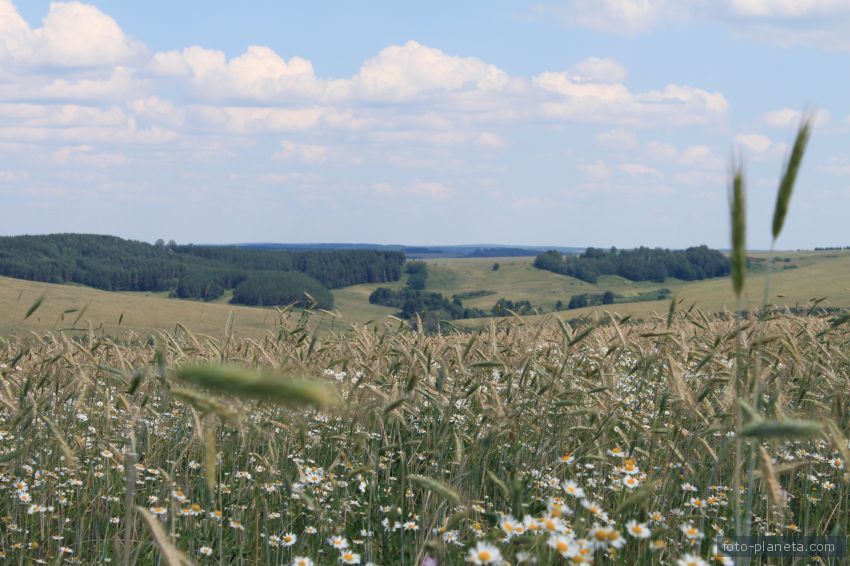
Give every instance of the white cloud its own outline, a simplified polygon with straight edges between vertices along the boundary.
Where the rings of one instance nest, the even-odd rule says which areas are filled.
[[[190,82],[199,96],[206,99],[246,99],[258,101],[280,101],[294,95],[305,97],[317,97],[322,94],[322,83],[316,78],[311,62],[299,57],[294,57],[287,61],[270,48],[263,46],[250,46],[243,54],[228,61],[223,52],[196,46],[177,51],[160,52],[155,54],[148,67],[156,76],[184,78]]]
[[[325,161],[328,157],[330,153],[330,148],[322,145],[296,143],[288,140],[283,140],[280,145],[280,150],[274,154],[274,158],[286,161],[292,160],[304,163],[319,163]]]
[[[616,83],[624,81],[627,76],[627,71],[622,65],[613,59],[607,58],[591,57],[578,63],[572,67],[572,72],[579,77],[585,79],[598,82],[609,82]]]
[[[414,41],[409,41],[403,45],[386,47],[376,56],[366,61],[350,83],[338,81],[329,88],[335,96],[345,94],[352,90],[361,98],[391,102],[409,101],[425,95],[450,93],[475,94],[501,92],[509,87],[511,80],[505,72],[493,65],[476,58],[451,56],[438,49],[426,46]]]
[[[595,30],[630,36],[646,32],[665,20],[687,12],[686,0],[673,1],[669,0],[569,0],[552,6],[552,11],[561,16],[568,24]]]
[[[735,142],[751,150],[761,153],[768,151],[773,146],[773,142],[769,137],[759,134],[738,134],[735,138]]]
[[[450,187],[438,182],[417,182],[411,186],[409,192],[416,195],[420,195],[438,199],[445,199],[454,195],[454,191]]]
[[[850,22],[850,3],[845,0],[560,0],[546,5],[542,13],[553,14],[569,25],[618,35],[631,36],[647,33],[660,27],[701,21],[716,22],[726,25],[741,39],[783,46],[807,45],[823,49],[850,50],[850,36],[846,33]]]
[[[75,2],[52,2],[40,28],[31,28],[18,12],[11,0],[0,0],[0,61],[19,66],[92,67],[110,66],[131,63],[144,53],[144,47],[126,36],[115,21],[92,5]]]
[[[65,146],[53,152],[52,157],[55,162],[62,165],[73,164],[79,164],[101,168],[123,165],[128,161],[126,155],[115,153],[97,153],[92,145],[77,145],[75,146]]]
[[[605,131],[596,135],[596,141],[602,146],[614,149],[621,149],[626,150],[635,149],[639,144],[637,137],[633,131],[620,129]]]
[[[589,163],[579,163],[576,168],[586,177],[594,181],[604,180],[610,177],[611,173],[610,169],[602,160],[598,159]]]
[[[619,166],[619,169],[623,172],[631,176],[638,177],[643,176],[662,177],[663,175],[658,170],[646,165],[638,163],[624,163]]]
[[[799,125],[803,117],[803,112],[783,106],[783,108],[763,114],[761,118],[763,122],[770,126],[778,128],[784,128]],[[813,123],[816,128],[825,125],[830,121],[831,117],[830,113],[824,110],[816,110],[813,116]]]
[[[844,0],[727,0],[727,5],[732,13],[740,16],[766,18],[784,18],[789,19],[813,16],[819,16],[826,17],[833,14],[848,11],[850,7]]]
[[[542,106],[543,114],[551,118],[581,121],[597,121],[637,125],[663,122],[678,125],[705,123],[724,115],[729,105],[722,94],[688,86],[670,84],[660,90],[633,93],[625,85],[618,83],[605,83],[583,82],[567,73],[545,72],[533,78],[534,85],[546,92],[556,95]]]

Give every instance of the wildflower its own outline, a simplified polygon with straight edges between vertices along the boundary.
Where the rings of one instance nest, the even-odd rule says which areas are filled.
[[[571,453],[567,453],[563,455],[559,458],[559,459],[561,463],[569,464],[575,461],[574,455]]]
[[[210,556],[213,554],[213,550],[211,547],[207,546],[201,546],[199,550],[199,554],[206,556]]]
[[[295,557],[293,561],[292,566],[314,566],[313,560],[308,557],[298,556],[300,557]]]
[[[547,509],[549,515],[553,517],[560,517],[566,514],[572,513],[572,510],[564,504],[564,501],[560,498],[550,498],[548,502]]]
[[[708,563],[700,557],[690,554],[686,554],[677,561],[677,566],[708,566]]]
[[[523,519],[523,524],[524,530],[529,531],[535,534],[544,527],[538,520],[531,516],[527,515]]]
[[[294,533],[288,532],[281,536],[281,546],[288,547],[294,545],[297,541],[297,537]]]
[[[566,480],[563,484],[564,489],[567,494],[575,497],[580,498],[584,497],[585,493],[583,489],[574,481],[570,480]]]
[[[688,504],[696,509],[701,509],[705,507],[707,502],[699,498],[691,498],[688,503]]]
[[[500,519],[500,527],[505,533],[509,538],[517,535],[517,527],[519,526],[519,522],[515,518],[510,515],[503,515]]]
[[[696,492],[697,490],[696,486],[686,482],[687,483],[683,483],[681,487],[683,491]]]
[[[306,528],[305,526],[304,532],[307,534],[315,534],[317,533],[317,529],[315,527],[311,526],[307,526]]]
[[[633,476],[625,476],[622,480],[622,484],[629,489],[634,489],[640,485],[639,480]]]
[[[629,534],[633,537],[639,539],[644,539],[650,537],[651,533],[646,524],[644,523],[639,523],[634,520],[630,520],[626,525],[626,529]]]
[[[734,561],[731,557],[721,554],[718,549],[717,545],[713,545],[711,552],[711,556],[710,558],[711,562],[725,566],[734,566]]]
[[[485,542],[479,541],[475,548],[470,548],[468,552],[467,561],[477,565],[498,563],[502,561],[502,555],[498,548]]]
[[[680,527],[681,530],[689,540],[694,541],[700,540],[704,537],[704,533],[691,524],[684,524]]]
[[[239,520],[231,519],[229,522],[229,526],[232,528],[239,530],[245,530],[245,527],[243,526]]]
[[[360,555],[347,550],[340,553],[340,561],[345,564],[360,564]]]
[[[563,520],[558,517],[545,516],[547,517],[542,517],[539,521],[540,523],[547,532],[554,533],[564,533],[567,529],[567,528]]]
[[[844,463],[842,459],[840,458],[834,458],[829,461],[830,465],[834,468],[840,470],[844,469]]]
[[[403,529],[406,531],[417,531],[419,528],[415,521],[406,521],[403,525]]]
[[[608,454],[613,457],[617,457],[620,458],[625,457],[626,453],[618,446],[616,446],[612,449],[608,450]]]
[[[635,475],[639,473],[639,469],[636,465],[634,460],[631,458],[627,458],[624,462],[622,467],[618,468],[619,472],[629,475]]]
[[[577,550],[573,543],[573,539],[563,535],[551,535],[546,544],[551,547],[563,557],[568,558],[571,554],[575,554]]]
[[[165,515],[167,512],[167,508],[166,508],[162,506],[152,506],[151,508],[150,506],[150,511],[155,515],[160,516]]]
[[[343,537],[339,536],[334,536],[327,539],[328,544],[339,550],[348,548],[349,544],[347,540]]]

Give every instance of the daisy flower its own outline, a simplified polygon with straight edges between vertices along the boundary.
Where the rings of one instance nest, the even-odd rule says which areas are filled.
[[[585,494],[584,490],[573,480],[568,480],[563,483],[563,488],[568,495],[579,498],[584,498]]]
[[[350,551],[346,550],[340,554],[340,561],[345,564],[360,564],[360,555]]]
[[[480,540],[474,548],[470,548],[468,552],[467,561],[477,565],[500,563],[502,560],[502,555],[498,548]]]
[[[707,562],[698,556],[690,554],[686,554],[677,561],[677,566],[708,566]]]
[[[294,545],[297,541],[297,536],[293,533],[289,532],[282,535],[280,541],[281,539],[281,546],[288,547]]]
[[[626,525],[626,529],[629,534],[633,537],[639,539],[643,539],[648,538],[652,535],[650,531],[645,523],[639,523],[635,520],[630,520]]]
[[[295,557],[293,561],[292,566],[314,566],[313,560],[308,557],[298,556],[300,557]]]
[[[562,556],[562,557],[567,558],[577,553],[577,548],[574,544],[574,540],[572,538],[562,535],[551,535],[547,542],[547,545],[552,548]]]
[[[681,530],[689,540],[694,541],[700,540],[704,537],[704,533],[691,524],[683,524],[680,528]]]
[[[335,548],[340,550],[348,548],[349,544],[345,538],[341,536],[334,536],[327,539],[327,543]]]

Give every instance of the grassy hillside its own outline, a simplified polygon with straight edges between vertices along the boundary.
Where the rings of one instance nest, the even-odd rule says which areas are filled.
[[[169,299],[162,293],[112,293],[75,285],[54,285],[0,277],[0,334],[6,335],[14,328],[17,332],[40,331],[56,327],[65,309],[88,307],[82,321],[90,321],[96,326],[103,324],[107,332],[114,334],[119,330],[171,329],[178,320],[196,332],[217,336],[221,333],[230,312],[234,313],[236,331],[245,336],[260,336],[274,323],[274,310],[226,305],[227,296],[210,303]],[[531,267],[532,258],[427,259],[429,267],[428,289],[447,295],[483,290],[495,291],[492,295],[463,300],[469,306],[489,310],[498,299],[527,300],[551,313],[558,299],[567,303],[571,295],[582,293],[600,293],[608,290],[625,295],[667,287],[688,307],[693,302],[710,311],[735,308],[730,285],[726,278],[692,282],[669,280],[663,284],[648,282],[635,283],[618,277],[605,276],[595,285]],[[850,306],[850,252],[782,253],[778,255],[792,261],[777,263],[772,286],[774,303],[788,305],[803,304],[815,297],[826,297],[825,305]],[[406,284],[404,280],[393,283],[357,285],[334,291],[335,309],[341,316],[332,324],[340,329],[350,323],[377,320],[394,313],[394,309],[368,304],[369,294],[380,285],[398,289]],[[606,310],[643,318],[667,311],[668,301],[655,301],[612,305],[564,311],[560,315],[568,318]],[[765,275],[763,268],[750,274],[750,304],[759,303]],[[21,322],[25,311],[42,293],[46,293],[45,303],[29,320]],[[70,325],[78,313],[65,314],[65,325]],[[491,270],[496,261],[501,265],[498,271]],[[797,266],[792,269],[781,269],[787,265]]]

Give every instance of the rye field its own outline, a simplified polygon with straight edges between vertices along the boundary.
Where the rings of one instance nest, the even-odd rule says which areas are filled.
[[[731,563],[716,552],[715,537],[744,528],[753,533],[845,533],[847,523],[848,335],[845,316],[801,316],[781,312],[743,319],[679,310],[644,322],[570,327],[553,317],[491,320],[487,328],[472,334],[425,335],[391,324],[317,336],[308,321],[322,313],[282,311],[262,339],[199,337],[185,329],[117,340],[94,332],[72,337],[60,332],[1,341],[2,447],[0,553],[9,563],[234,564],[405,564],[581,563],[701,564],[700,560]]]

